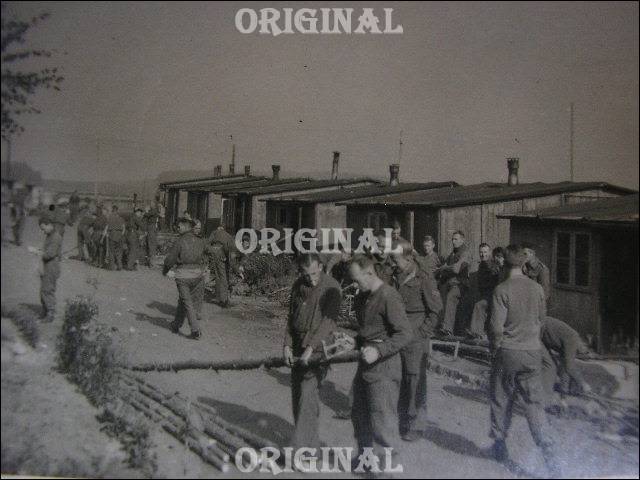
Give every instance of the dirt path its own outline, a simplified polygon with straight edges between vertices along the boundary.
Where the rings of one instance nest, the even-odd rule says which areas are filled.
[[[174,283],[155,270],[143,269],[137,272],[111,272],[94,269],[76,261],[64,261],[58,292],[58,300],[80,294],[93,295],[100,308],[100,320],[117,330],[118,342],[129,362],[171,361],[192,359],[207,360],[260,357],[279,354],[284,323],[281,313],[275,306],[261,299],[233,298],[237,305],[227,311],[207,302],[203,308],[203,339],[197,342],[172,334],[167,327],[175,311],[176,290]],[[468,388],[449,379],[430,375],[428,400],[431,424],[425,440],[400,446],[405,475],[415,477],[477,478],[482,477],[510,478],[516,475],[487,457],[489,410],[484,392]],[[286,443],[293,427],[288,373],[286,369],[239,372],[186,371],[178,373],[148,373],[143,377],[159,387],[211,405],[226,419],[280,443]],[[597,425],[553,417],[551,429],[555,432],[559,455],[567,476],[639,475],[637,445],[614,444],[597,439]],[[335,412],[347,407],[349,386],[354,373],[354,364],[332,367],[322,391],[321,438],[330,446],[354,446],[353,431],[349,421],[335,419]],[[37,259],[22,248],[9,246],[2,249],[2,302],[12,305],[37,303]],[[157,440],[158,476],[196,477],[221,475],[170,440]],[[544,466],[522,417],[515,417],[509,446],[512,456],[525,475],[544,475]],[[41,240],[32,224],[25,230],[26,244],[39,245]],[[60,324],[60,319],[44,332],[43,341],[50,342]],[[72,228],[65,240],[70,248],[75,234]],[[24,433],[15,432],[25,438],[30,430],[25,428]]]

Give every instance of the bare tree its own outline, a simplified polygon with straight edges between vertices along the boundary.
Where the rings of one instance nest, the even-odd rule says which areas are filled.
[[[14,18],[8,18],[3,4],[2,13],[1,54],[1,132],[2,138],[6,139],[17,133],[23,132],[24,128],[18,120],[18,116],[29,113],[40,113],[39,109],[35,107],[31,101],[34,94],[41,89],[49,89],[60,90],[59,86],[64,78],[58,74],[58,68],[46,68],[38,70],[33,68],[20,69],[20,62],[30,59],[41,57],[47,58],[52,56],[52,52],[48,50],[30,48],[26,45],[26,38],[30,29],[49,17],[49,13],[43,13],[28,20],[24,21]]]

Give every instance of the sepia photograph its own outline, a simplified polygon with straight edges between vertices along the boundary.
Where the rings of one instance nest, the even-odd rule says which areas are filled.
[[[1,478],[640,478],[639,439],[639,3],[575,1],[383,2],[2,1],[1,262]]]

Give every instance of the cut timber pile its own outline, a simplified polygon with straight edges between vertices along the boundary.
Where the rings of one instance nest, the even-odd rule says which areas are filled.
[[[184,443],[205,461],[223,472],[227,472],[237,450],[243,447],[252,447],[258,449],[265,447],[280,448],[272,442],[242,428],[231,424],[220,418],[214,410],[198,402],[191,402],[177,394],[169,395],[126,371],[120,371],[121,396],[123,400],[173,436],[179,441]]]

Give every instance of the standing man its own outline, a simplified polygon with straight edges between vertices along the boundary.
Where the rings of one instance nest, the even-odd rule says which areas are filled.
[[[52,220],[56,229],[62,238],[64,238],[65,228],[67,226],[73,226],[73,220],[70,215],[67,206],[67,202],[64,198],[60,198],[57,202],[57,206],[54,211],[54,215]]]
[[[572,385],[580,392],[590,393],[591,389],[589,385],[584,379],[576,362],[577,353],[589,353],[580,336],[581,335],[562,320],[547,316],[542,326],[542,343],[544,347],[543,352],[542,372],[543,382],[548,399],[552,397],[557,378],[560,377],[561,390],[565,393],[570,393]]]
[[[48,214],[42,216],[39,220],[39,226],[45,235],[45,239],[42,254],[42,265],[40,294],[41,302],[43,309],[42,318],[47,322],[51,322],[55,319],[56,303],[56,287],[57,281],[60,275],[60,265],[62,242],[62,238]]]
[[[146,225],[146,247],[147,265],[151,268],[153,259],[157,252],[157,239],[159,216],[160,211],[157,200],[155,203],[147,207],[145,215]]]
[[[286,364],[291,367],[292,402],[295,427],[291,443],[294,448],[317,448],[321,446],[318,434],[318,422],[320,410],[319,388],[328,371],[326,366],[309,367],[308,363],[313,353],[322,353],[322,341],[328,338],[337,328],[336,322],[338,318],[341,299],[341,291],[336,281],[324,272],[320,257],[316,254],[304,254],[297,260],[300,276],[293,285],[290,298],[290,307],[284,342],[283,354]],[[297,363],[293,357],[299,358]]]
[[[458,230],[452,234],[452,251],[445,261],[445,264],[436,271],[436,277],[440,282],[443,299],[445,303],[444,308],[444,317],[440,329],[440,333],[445,336],[450,336],[454,334],[456,321],[459,315],[459,312],[464,305],[468,291],[469,277],[469,269],[472,262],[472,256],[465,242],[465,236],[463,232]]]
[[[128,250],[126,269],[129,270],[137,270],[137,266],[136,264],[139,259],[141,238],[144,234],[145,228],[143,217],[144,212],[142,208],[136,207],[133,215],[130,216],[126,224],[126,238]]]
[[[522,243],[526,257],[526,262],[523,266],[523,270],[524,274],[538,283],[542,286],[545,293],[545,297],[548,303],[551,293],[550,272],[548,267],[543,262],[539,260],[536,254],[535,244],[527,243]]]
[[[544,396],[541,371],[542,362],[540,334],[546,315],[546,304],[544,292],[541,286],[521,272],[526,259],[523,247],[519,245],[510,245],[506,250],[506,264],[509,269],[509,278],[497,286],[493,295],[490,325],[490,345],[493,357],[490,385],[491,436],[494,440],[493,453],[498,461],[503,462],[508,459],[508,450],[506,444],[515,399],[519,396],[534,441],[542,451],[547,466],[554,477],[560,476],[553,454],[553,443],[547,431],[547,421],[543,405]]]
[[[493,260],[491,248],[486,242],[479,245],[479,252],[480,262],[477,273],[477,279],[478,297],[473,309],[470,324],[467,330],[467,335],[472,338],[481,339],[486,338],[486,324],[494,289],[500,283],[501,277],[501,270],[497,263]]]
[[[92,239],[93,225],[95,221],[95,214],[91,212],[87,207],[82,216],[81,216],[77,226],[77,242],[78,256],[81,261],[91,261],[93,256]]]
[[[96,217],[94,221],[93,228],[94,258],[94,266],[101,268],[106,265],[107,239],[107,218],[105,214],[105,209],[102,205],[98,205],[96,209]]]
[[[208,238],[208,244],[213,248],[213,271],[216,281],[215,285],[217,301],[221,307],[226,308],[230,307],[229,296],[230,291],[229,278],[234,255],[236,251],[235,241],[233,237],[225,231],[224,226],[220,225]]]
[[[112,211],[107,221],[110,260],[109,262],[111,270],[122,270],[122,265],[123,249],[125,230],[125,221],[119,213],[117,204],[112,206]]]
[[[80,212],[80,198],[76,189],[74,191],[70,197],[69,200],[70,217],[71,223],[75,223],[77,219]]]
[[[175,318],[170,327],[173,332],[177,334],[182,326],[186,315],[191,329],[190,339],[197,340],[201,338],[200,318],[204,292],[205,256],[209,250],[204,240],[194,235],[192,231],[193,221],[182,216],[178,221],[178,225],[180,236],[167,255],[164,262],[163,275],[167,274],[173,268],[175,272],[175,281],[177,286],[179,297]]]
[[[426,235],[423,240],[423,244],[424,256],[416,255],[416,260],[421,269],[427,274],[435,278],[436,271],[442,266],[443,262],[441,257],[435,250],[436,243],[434,238],[430,235]]]
[[[407,317],[412,327],[412,340],[400,352],[402,364],[402,378],[398,408],[400,419],[400,435],[403,440],[411,442],[423,438],[427,425],[427,364],[426,360],[427,342],[437,324],[442,305],[440,296],[435,279],[420,270],[414,259],[411,244],[405,240],[394,242],[394,251],[390,255],[396,267],[394,283],[403,300]]]
[[[367,446],[380,458],[384,458],[384,447],[397,448],[400,442],[398,431],[398,408],[399,388],[402,375],[402,367],[399,353],[412,339],[412,329],[406,314],[402,298],[396,290],[378,277],[373,260],[365,255],[355,255],[350,266],[350,275],[359,285],[361,292],[356,298],[356,313],[359,326],[357,344],[361,352],[361,357],[353,384],[352,421],[360,455]]]

